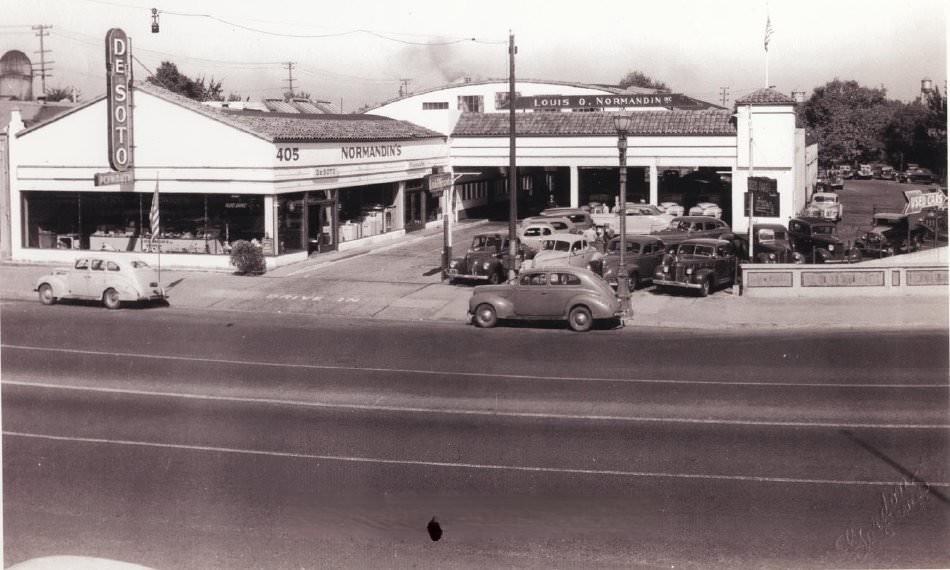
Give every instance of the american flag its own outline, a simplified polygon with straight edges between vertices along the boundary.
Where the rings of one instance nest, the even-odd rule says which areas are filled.
[[[768,49],[769,43],[771,37],[773,33],[773,29],[771,25],[770,18],[771,17],[767,16],[767,22],[765,30],[764,43],[764,48],[767,53]]]
[[[151,239],[153,240],[157,238],[159,231],[160,224],[159,203],[159,182],[157,176],[156,180],[156,184],[150,210],[149,217],[151,233]]]

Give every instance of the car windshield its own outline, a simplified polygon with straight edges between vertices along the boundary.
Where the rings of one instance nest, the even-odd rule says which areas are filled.
[[[626,246],[625,253],[640,253],[640,244],[635,242],[626,241]],[[608,250],[610,252],[618,253],[620,250],[620,239],[614,240],[609,243]]]
[[[837,200],[833,197],[816,195],[813,199],[814,202],[834,202]]]
[[[712,246],[697,244],[681,244],[676,252],[681,255],[691,255],[707,257],[712,257],[714,253],[714,249]]]
[[[897,219],[893,219],[876,217],[874,219],[874,224],[878,226],[897,226],[901,220]]]
[[[834,226],[828,225],[816,225],[812,227],[812,233],[818,235],[834,235]]]
[[[571,246],[570,242],[558,240],[547,240],[543,242],[542,248],[543,250],[569,252]]]
[[[137,260],[131,262],[131,267],[135,269],[144,268],[148,268],[149,266],[146,262],[142,261],[137,261]]]
[[[501,240],[496,236],[476,236],[473,240],[472,245],[472,249],[476,251],[486,249],[494,249],[501,246]]]

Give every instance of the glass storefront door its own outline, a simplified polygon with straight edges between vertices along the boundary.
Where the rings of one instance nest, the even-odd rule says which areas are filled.
[[[405,231],[408,232],[419,230],[425,228],[425,192],[421,190],[407,191],[405,197]]]

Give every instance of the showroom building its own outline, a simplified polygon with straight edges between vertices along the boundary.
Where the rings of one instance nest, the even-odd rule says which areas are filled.
[[[733,109],[727,109],[683,95],[638,88],[623,90],[609,86],[523,80],[516,83],[516,148],[521,216],[550,205],[578,207],[616,203],[619,176],[618,137],[613,118],[620,110],[632,115],[627,137],[628,201],[656,204],[675,201],[687,209],[703,201],[720,205],[723,217],[738,231],[748,228],[748,180],[753,177],[757,188],[752,215],[757,222],[786,222],[804,207],[817,177],[817,145],[806,145],[804,129],[796,128],[795,100],[773,89],[759,89],[737,100]],[[461,216],[479,216],[495,207],[505,208],[509,160],[509,88],[506,80],[459,82],[392,100],[369,112],[415,123],[450,136],[451,160],[456,179],[457,209]]]
[[[214,109],[147,82],[136,82],[131,92],[134,102],[131,117],[133,163],[125,173],[109,165],[108,104],[105,95],[26,129],[14,111],[9,127],[10,225],[10,256],[15,260],[72,262],[79,250],[121,255],[161,252],[163,265],[186,267],[228,267],[231,243],[245,239],[262,247],[270,267],[300,260],[315,252],[340,250],[393,239],[439,221],[443,205],[433,179],[444,180],[450,168],[449,149],[445,135],[405,121],[369,115],[292,114]],[[149,218],[157,194],[160,223],[154,235]]]

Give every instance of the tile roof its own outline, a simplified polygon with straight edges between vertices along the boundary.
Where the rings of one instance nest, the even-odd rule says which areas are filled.
[[[767,88],[762,88],[751,93],[737,100],[735,105],[764,104],[796,104],[794,99],[773,89]]]
[[[373,115],[340,115],[238,111],[213,108],[148,82],[136,82],[135,88],[271,142],[369,141],[378,140],[405,140],[431,138],[446,138],[441,134],[409,122]]]
[[[730,111],[723,109],[712,109],[695,111],[685,110],[639,111],[630,113],[633,118],[628,136],[734,136],[736,132]],[[569,113],[516,113],[516,133],[521,136],[616,136],[613,118],[617,113],[597,112]],[[452,137],[464,137],[509,136],[508,113],[463,113],[457,123]]]

